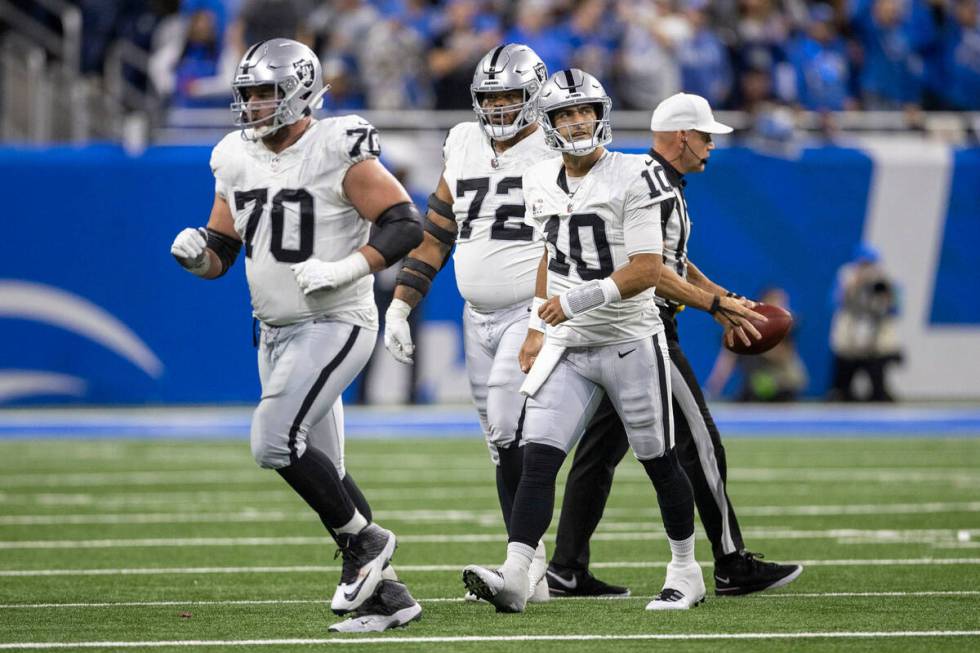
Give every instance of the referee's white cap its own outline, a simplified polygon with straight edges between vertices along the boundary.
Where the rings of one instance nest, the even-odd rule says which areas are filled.
[[[683,93],[678,93],[663,100],[654,110],[651,121],[651,131],[660,132],[666,132],[692,129],[711,134],[726,134],[732,132],[733,128],[716,121],[707,100],[699,95]]]

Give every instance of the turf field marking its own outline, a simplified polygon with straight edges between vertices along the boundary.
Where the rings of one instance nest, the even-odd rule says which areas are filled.
[[[325,597],[315,599],[252,599],[230,600],[187,600],[106,602],[74,603],[0,604],[1,609],[95,608],[144,607],[217,606],[260,605],[327,604]],[[765,593],[753,595],[752,600],[770,598],[912,598],[935,597],[963,597],[980,596],[980,591],[967,591],[874,592],[778,593]],[[634,595],[627,597],[562,597],[556,600],[566,601],[649,600],[655,595]],[[462,603],[466,600],[461,597],[443,597],[439,598],[415,598],[419,603]]]
[[[10,569],[0,570],[0,577],[79,576],[155,575],[206,574],[285,573],[334,573],[338,568],[334,566],[307,565],[303,566],[271,566],[135,568],[53,569]],[[907,559],[850,559],[785,561],[811,566],[911,566],[980,565],[980,558],[911,558]],[[599,569],[610,568],[636,569],[655,568],[666,568],[667,563],[659,561],[593,562],[590,567]],[[396,565],[398,572],[459,572],[467,562],[449,565]],[[710,567],[713,563],[700,563],[704,567]],[[490,567],[494,563],[479,563]]]
[[[35,650],[75,648],[145,648],[223,646],[287,646],[377,644],[450,643],[509,642],[542,641],[647,641],[652,640],[681,641],[702,640],[819,639],[922,638],[947,637],[980,637],[980,630],[937,631],[859,631],[736,633],[709,633],[582,635],[552,635],[397,637],[340,637],[331,638],[243,640],[177,640],[155,641],[50,642],[38,643],[32,642],[0,644],[0,650],[22,649]]]
[[[261,522],[309,522],[311,518],[309,511],[242,510],[237,512],[131,513],[0,515],[0,526],[119,524],[218,523]],[[776,506],[745,506],[739,508],[739,514],[745,516],[825,516],[903,514],[934,514],[964,512],[980,512],[980,502],[925,502],[921,503]],[[499,510],[474,511],[470,510],[379,510],[374,512],[379,521],[403,521],[407,522],[434,521],[499,523]],[[611,517],[659,516],[657,509],[607,508],[603,515]]]
[[[178,547],[293,546],[309,546],[322,545],[329,540],[324,536],[277,536],[273,537],[198,537],[176,538],[139,538],[71,540],[0,541],[0,550],[93,549],[116,548]],[[851,540],[861,543],[886,543],[957,544],[962,533],[966,533],[966,543],[973,537],[980,537],[980,529],[914,529],[902,530],[886,529],[872,530],[850,529],[812,530],[771,529],[745,529],[745,535],[761,539],[836,539],[846,543]],[[480,534],[420,534],[399,536],[399,542],[409,544],[436,544],[504,542],[506,538],[505,533],[484,533]],[[666,539],[666,534],[658,530],[598,532],[591,539],[601,541],[658,541]],[[632,528],[645,526],[644,524],[630,523],[624,525]],[[614,529],[617,524],[613,521],[605,527]],[[659,528],[659,524],[648,524],[650,529]]]
[[[209,468],[194,470],[137,471],[54,473],[5,473],[0,481],[0,487],[6,488],[100,487],[117,485],[132,486],[203,485],[237,483],[253,483],[264,479],[259,469],[235,470],[216,470]],[[848,468],[781,468],[777,469],[736,467],[728,469],[729,479],[744,482],[799,481],[814,482],[855,482],[938,483],[975,484],[980,483],[980,473],[971,468],[955,467],[938,470],[907,469],[891,467],[854,469]],[[451,468],[430,467],[421,469],[387,470],[376,478],[369,470],[364,472],[358,477],[388,484],[400,482],[444,481],[449,480],[471,481],[481,472],[489,478],[492,468],[489,464],[469,467],[455,465]],[[645,487],[650,483],[638,470],[625,471],[617,477],[621,484],[639,484]]]

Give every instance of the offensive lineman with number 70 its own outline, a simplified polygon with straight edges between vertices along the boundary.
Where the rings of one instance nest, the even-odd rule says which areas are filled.
[[[258,359],[262,398],[252,417],[251,450],[258,465],[275,470],[316,513],[344,555],[341,579],[330,603],[334,613],[350,617],[329,629],[347,632],[379,631],[417,619],[422,610],[388,564],[395,550],[396,535],[372,522],[370,506],[344,467],[344,427],[341,394],[372,356],[378,325],[371,273],[392,265],[421,241],[420,217],[404,188],[380,164],[376,129],[356,115],[314,121],[311,115],[325,91],[319,60],[307,46],[287,39],[271,39],[249,47],[238,67],[233,85],[236,102],[231,106],[241,131],[228,134],[214,149],[210,163],[216,180],[215,198],[207,228],[186,228],[176,238],[170,250],[183,267],[200,278],[215,279],[229,270],[244,241],[247,277],[255,317],[262,323]]]

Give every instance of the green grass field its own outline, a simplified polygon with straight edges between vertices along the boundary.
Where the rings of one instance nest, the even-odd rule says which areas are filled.
[[[525,615],[497,615],[488,606],[463,603],[460,570],[467,563],[500,563],[505,549],[491,468],[480,437],[469,440],[361,440],[348,442],[348,467],[373,504],[377,520],[401,536],[394,564],[424,607],[423,619],[408,628],[366,637],[331,635],[325,628],[335,619],[326,605],[340,572],[333,549],[317,519],[274,473],[254,467],[245,441],[0,441],[0,650],[298,651],[303,650],[380,650],[541,651],[650,650],[656,647],[677,651],[980,650],[980,439],[730,439],[730,492],[750,548],[778,561],[803,561],[807,569],[798,581],[781,590],[743,598],[717,598],[712,595],[710,551],[699,529],[698,557],[705,565],[710,597],[702,607],[680,614],[647,613],[643,608],[662,580],[668,553],[652,488],[639,465],[628,457],[619,470],[607,512],[593,545],[594,572],[605,580],[630,586],[635,597],[624,600],[558,600],[530,607]]]

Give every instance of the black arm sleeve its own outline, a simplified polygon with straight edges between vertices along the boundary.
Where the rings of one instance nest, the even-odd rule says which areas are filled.
[[[387,266],[394,264],[422,242],[423,234],[420,226],[421,216],[416,207],[410,202],[404,202],[392,206],[385,210],[377,219],[375,223],[377,227],[372,233],[369,239],[368,244],[379,252],[383,257]]]
[[[224,275],[234,263],[238,255],[242,245],[241,241],[221,233],[210,228],[207,228],[207,247],[213,251],[222,263],[222,271],[218,276]]]

